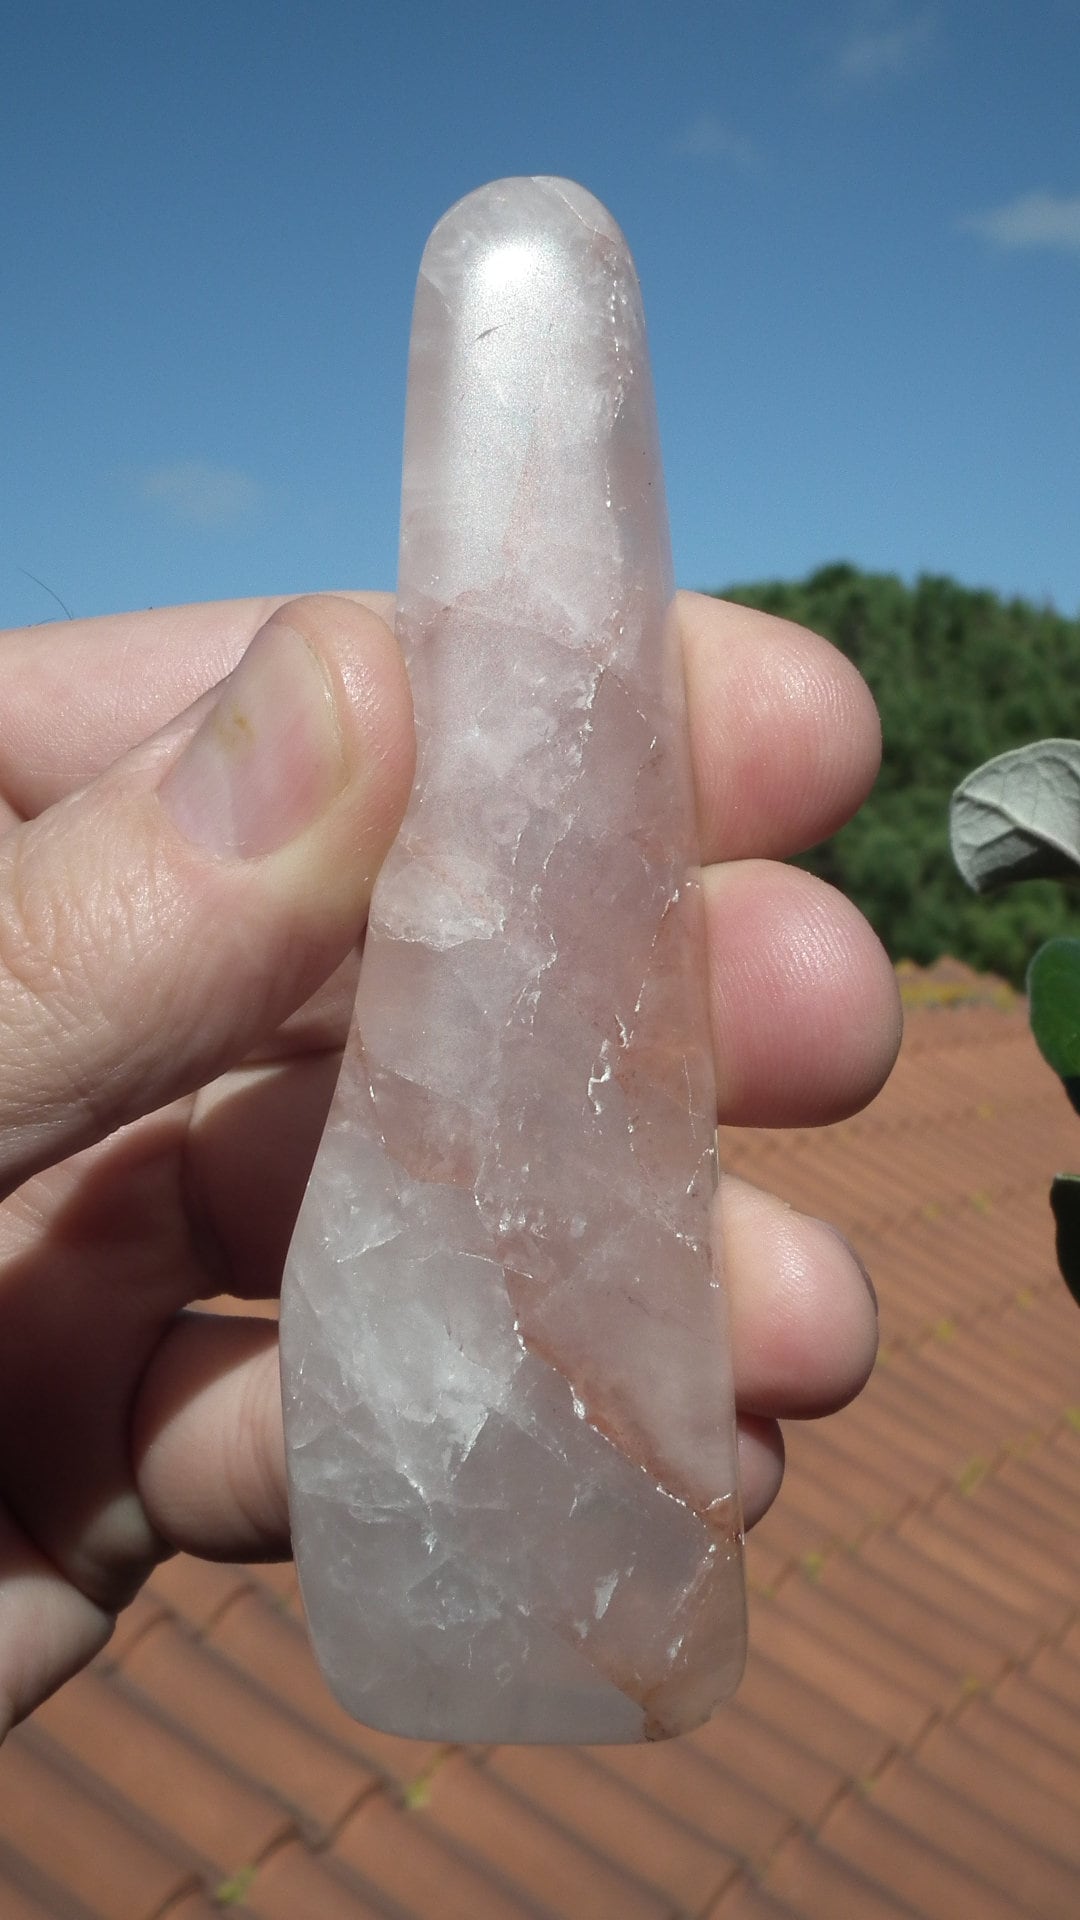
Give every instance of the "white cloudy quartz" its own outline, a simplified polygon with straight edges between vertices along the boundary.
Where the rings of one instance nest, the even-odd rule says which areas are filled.
[[[593,197],[566,180],[503,180],[466,197],[435,228],[420,265],[409,369],[397,624],[414,691],[419,746],[416,784],[403,829],[376,886],[354,1022],[333,1106],[296,1230],[282,1296],[282,1363],[294,1546],[315,1649],[333,1691],[357,1718],[396,1732],[448,1741],[638,1741],[696,1726],[736,1684],[744,1655],[744,1601],[731,1387],[722,1296],[710,1252],[715,1106],[683,685],[671,614],[671,566],[651,382],[637,279],[623,235]]]

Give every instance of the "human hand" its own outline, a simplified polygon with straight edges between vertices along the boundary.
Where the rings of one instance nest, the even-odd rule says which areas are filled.
[[[413,762],[408,687],[389,631],[390,595],[235,604],[166,610],[0,635],[0,1465],[0,1734],[93,1655],[154,1563],[176,1548],[238,1561],[287,1553],[288,1531],[274,1324],[264,1319],[185,1313],[190,1302],[223,1292],[257,1300],[272,1297],[329,1100],[355,985],[357,943],[374,875],[403,811]],[[832,832],[861,801],[876,771],[879,735],[870,697],[854,669],[824,641],[767,616],[689,594],[680,597],[702,832],[721,1122],[798,1126],[836,1119],[871,1098],[891,1066],[900,1030],[895,982],[879,943],[849,903],[810,875],[774,863]],[[775,1496],[783,1469],[778,1417],[824,1414],[859,1390],[874,1360],[876,1313],[854,1256],[832,1229],[729,1177],[723,1214],[746,1518],[753,1525]],[[244,672],[210,695],[262,630]]]

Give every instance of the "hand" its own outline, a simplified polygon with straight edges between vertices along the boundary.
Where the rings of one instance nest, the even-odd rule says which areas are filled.
[[[189,1302],[222,1292],[255,1299],[272,1297],[333,1084],[355,983],[356,945],[374,877],[404,808],[412,767],[411,707],[384,594],[162,610],[0,635],[0,1493],[0,1733],[100,1650],[120,1609],[159,1559],[179,1547],[213,1558],[277,1558],[289,1550],[274,1325],[264,1319],[183,1313]],[[825,642],[770,617],[689,594],[680,597],[703,833],[721,1122],[802,1126],[849,1114],[877,1091],[894,1058],[900,1022],[892,970],[870,930],[844,898],[803,872],[773,863],[835,830],[865,796],[878,764],[877,718],[860,676]],[[855,1394],[873,1365],[877,1316],[855,1257],[833,1230],[730,1178],[723,1213],[747,1520],[753,1524],[776,1494],[783,1469],[778,1417],[821,1415]]]

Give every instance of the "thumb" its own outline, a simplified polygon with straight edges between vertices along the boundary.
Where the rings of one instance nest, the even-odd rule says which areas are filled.
[[[0,1194],[11,1191],[32,1173],[211,1078],[243,1055],[310,995],[344,957],[363,926],[373,881],[403,812],[414,764],[411,707],[405,670],[392,635],[374,613],[342,598],[314,597],[281,606],[256,636],[234,672],[191,710],[84,788],[0,839]]]

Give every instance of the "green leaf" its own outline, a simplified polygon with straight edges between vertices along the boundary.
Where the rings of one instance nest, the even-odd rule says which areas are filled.
[[[1080,1111],[1080,940],[1061,937],[1047,941],[1034,956],[1028,969],[1027,986],[1031,1027],[1040,1052],[1061,1079],[1074,1108]]]
[[[1069,1291],[1080,1306],[1080,1177],[1073,1175],[1056,1175],[1051,1186],[1051,1204],[1056,1224],[1057,1256],[1059,1268]]]
[[[976,893],[1017,879],[1075,877],[1080,871],[1080,742],[1052,738],[998,755],[975,770],[955,789],[950,804],[949,831],[953,858],[964,880]]]

